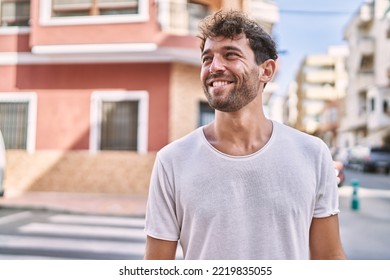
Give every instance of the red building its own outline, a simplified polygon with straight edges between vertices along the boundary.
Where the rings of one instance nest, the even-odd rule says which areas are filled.
[[[261,1],[206,1],[162,0],[0,0],[0,128],[3,133],[7,151],[6,192],[31,190],[104,192],[145,193],[155,152],[171,141],[187,133],[205,121],[209,113],[199,82],[199,45],[195,34],[198,20],[213,11],[228,7],[250,10],[265,8],[259,4],[270,6],[277,16],[277,6]],[[268,29],[272,28],[273,20],[266,19]]]

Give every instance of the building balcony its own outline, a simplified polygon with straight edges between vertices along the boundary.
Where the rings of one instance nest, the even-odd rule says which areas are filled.
[[[275,2],[270,0],[256,0],[244,1],[240,0],[232,1],[214,1],[208,0],[200,1],[197,3],[191,3],[186,0],[168,0],[159,2],[158,13],[159,22],[163,32],[179,35],[195,35],[197,32],[197,28],[199,21],[212,12],[222,9],[236,9],[241,8],[249,14],[265,28],[267,32],[271,33],[274,24],[279,21],[279,10]]]
[[[270,0],[252,0],[248,1],[248,6],[243,9],[250,14],[255,20],[262,24],[263,28],[270,34],[272,33],[272,29],[273,25],[279,21],[279,9],[275,2]]]
[[[370,3],[366,2],[368,3],[364,3],[360,6],[359,13],[359,25],[360,27],[364,27],[372,22],[374,18],[374,4],[372,3]]]
[[[168,1],[160,1],[158,8],[158,18],[161,28],[164,33],[179,35],[195,35],[197,30],[197,26],[200,20],[206,16],[211,13],[210,6],[206,4],[194,3],[188,3],[184,0],[172,0]]]
[[[335,58],[329,55],[308,55],[305,60],[305,65],[308,66],[327,67],[334,67],[335,63]]]
[[[321,113],[324,109],[324,104],[322,103],[315,103],[311,102],[303,105],[304,110],[304,115],[307,116],[314,117],[320,115]]]
[[[304,96],[306,99],[319,100],[327,100],[325,101],[336,100],[342,98],[343,96],[335,87],[327,85],[323,86],[309,86],[304,89]]]
[[[360,71],[356,77],[357,77],[357,81],[356,82],[357,86],[357,90],[359,91],[367,89],[375,84],[375,79],[374,72],[366,71]]]
[[[374,38],[370,37],[361,37],[359,40],[358,45],[358,49],[361,54],[366,55],[372,55],[375,51],[375,42]]]
[[[333,70],[319,70],[315,71],[309,71],[304,74],[304,78],[305,82],[309,83],[318,84],[322,84],[327,83],[331,84],[335,83],[336,75],[335,71]]]

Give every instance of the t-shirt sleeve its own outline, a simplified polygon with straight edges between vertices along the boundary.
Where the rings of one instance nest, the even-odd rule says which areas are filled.
[[[321,142],[322,143],[321,148],[319,170],[316,200],[316,203],[313,216],[316,218],[329,217],[327,216],[335,215],[339,213],[339,200],[338,193],[337,178],[332,158],[330,152],[325,143]]]
[[[171,241],[177,241],[179,238],[180,232],[177,220],[174,187],[169,179],[162,163],[158,155],[157,156],[153,169],[151,177],[146,213],[145,229],[145,233],[150,236],[159,239]]]

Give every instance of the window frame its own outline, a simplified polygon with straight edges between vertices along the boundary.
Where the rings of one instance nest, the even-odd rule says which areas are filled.
[[[6,2],[17,3],[17,2],[22,3],[28,3],[28,10],[30,10],[31,6],[31,0],[0,0],[0,18],[2,18],[2,14],[1,16],[2,10],[1,8],[2,2]],[[28,28],[29,26],[29,24],[25,25],[1,25],[2,20],[1,22],[0,20],[0,29],[3,28]],[[24,20],[26,20],[29,22],[31,18],[31,14],[29,12],[28,14]]]
[[[52,0],[40,0],[40,5],[39,7],[40,11],[39,20],[40,24],[44,26],[61,25],[76,25],[105,24],[118,23],[141,22],[145,22],[149,20],[149,0],[139,0],[139,14],[129,14],[107,15],[85,16],[79,16],[57,17],[52,17]]]
[[[90,127],[89,152],[94,153],[101,152],[100,148],[101,138],[101,132],[102,108],[103,102],[137,101],[138,101],[138,120],[137,143],[137,153],[144,154],[148,152],[148,133],[149,95],[147,91],[94,91],[91,96],[91,104]]]
[[[37,115],[37,93],[33,92],[13,93],[7,92],[0,92],[0,103],[15,103],[20,102],[18,103],[27,102],[28,104],[28,113],[27,130],[27,134],[26,149],[28,153],[34,153],[36,146],[36,137]]]

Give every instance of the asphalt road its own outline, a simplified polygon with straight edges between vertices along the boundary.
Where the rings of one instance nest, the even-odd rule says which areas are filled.
[[[377,189],[390,190],[390,174],[380,174],[372,173],[357,171],[349,169],[345,169],[344,172],[345,176],[344,185],[351,185],[351,180],[355,179],[359,180],[360,184],[360,186],[365,188],[372,189]]]
[[[101,259],[112,260],[120,260],[143,259],[145,236],[143,230],[144,220],[140,218],[94,215],[75,214],[41,210],[22,210],[0,209],[0,259],[86,259],[97,260]]]
[[[345,170],[345,174],[346,178],[344,184],[340,189],[340,212],[339,216],[340,222],[340,229],[343,245],[349,259],[378,260],[390,260],[390,175],[386,174],[381,174],[367,173],[351,170]],[[352,200],[353,189],[350,182],[357,179],[360,184],[357,193],[357,200],[355,199],[358,203],[353,205]],[[354,206],[358,205],[357,210]]]
[[[65,213],[57,211],[50,211],[27,209],[0,208],[0,259],[90,259],[94,260],[105,259],[123,260],[142,259],[145,245],[145,236],[143,230],[144,219],[137,217],[124,217],[101,215],[92,215]],[[349,259],[376,260],[382,259],[390,261],[390,176],[382,174],[371,174],[345,170],[346,179],[343,187],[339,188],[340,196],[340,229],[341,237],[345,251]],[[352,179],[359,179],[360,187],[358,191],[358,209],[352,209],[352,187],[348,186]]]

